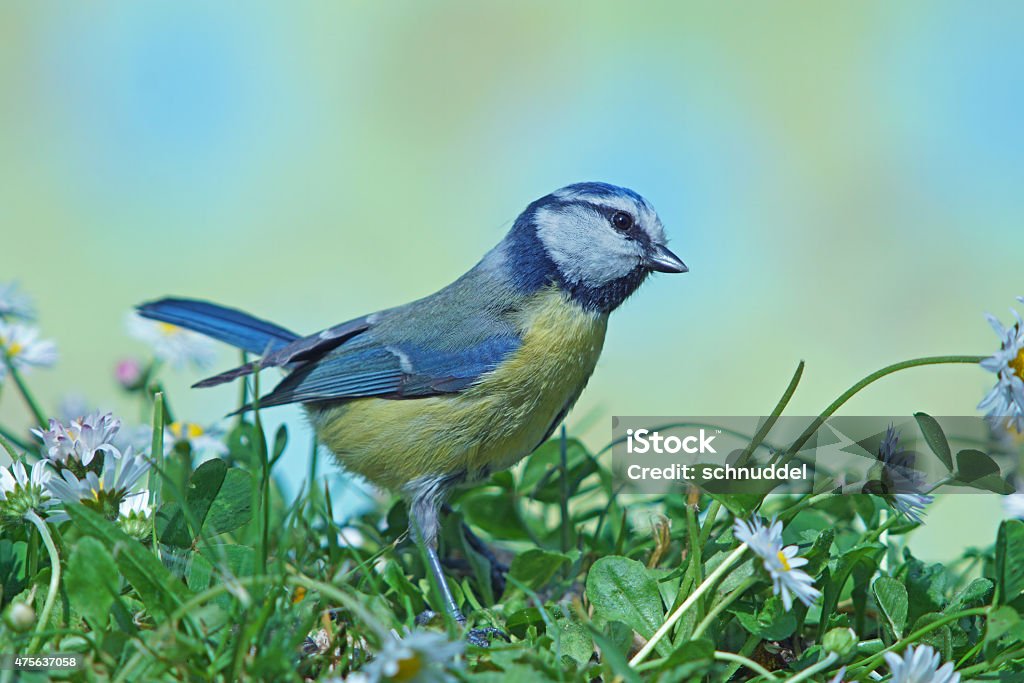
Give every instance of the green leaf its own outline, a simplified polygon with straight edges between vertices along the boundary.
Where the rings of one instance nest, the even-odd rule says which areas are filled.
[[[569,562],[569,558],[563,554],[534,548],[515,556],[509,570],[509,577],[531,590],[538,590],[546,584],[562,566]],[[507,585],[504,600],[518,589],[511,580]]]
[[[610,621],[621,621],[645,638],[650,639],[663,622],[664,616],[661,597],[656,582],[642,563],[620,556],[612,556],[599,559],[592,567],[587,577],[586,592],[597,614]],[[656,647],[663,656],[671,655],[671,645],[664,639]]]
[[[239,528],[249,523],[252,517],[252,474],[236,467],[227,471],[222,484],[207,513],[202,528],[203,534],[210,537]]]
[[[710,662],[713,658],[715,647],[714,643],[710,640],[701,638],[697,640],[691,640],[683,642],[680,646],[673,651],[669,658],[660,665],[659,669],[665,671],[671,668],[684,664],[695,662],[705,661]]]
[[[558,646],[562,656],[570,658],[580,666],[587,664],[590,660],[594,651],[593,639],[584,625],[579,622],[569,619],[565,619],[558,622],[559,632]]]
[[[496,490],[479,489],[468,491],[459,498],[459,508],[469,524],[474,527],[506,540],[529,540],[529,536],[524,530],[524,522],[520,516],[512,492],[505,490]]]
[[[1012,608],[1007,606],[1002,606],[990,612],[987,618],[985,637],[986,644],[997,641],[1021,622],[1020,618],[1016,611]]]
[[[986,578],[978,578],[973,581],[958,593],[950,603],[943,611],[948,614],[967,608],[987,604],[994,590],[994,585],[992,581]]]
[[[157,617],[164,617],[182,604],[186,597],[185,589],[179,580],[173,576],[154,554],[97,513],[81,505],[71,505],[66,507],[67,514],[83,534],[94,537],[102,543],[110,553],[121,573],[136,591],[150,613]]]
[[[639,675],[633,667],[629,665],[627,657],[628,653],[619,648],[613,638],[597,630],[592,625],[586,624],[599,650],[602,666],[608,673],[604,680],[622,680],[628,683],[640,683],[641,679]]]
[[[834,528],[829,528],[817,533],[813,544],[803,556],[809,563],[803,568],[810,576],[815,577],[820,573],[829,559],[829,555],[832,544],[835,538],[836,533]]]
[[[409,579],[405,574],[400,565],[395,560],[389,560],[386,564],[382,574],[382,578],[387,585],[399,596],[403,596],[409,599],[411,605],[414,611],[418,614],[425,606],[423,595]]]
[[[527,632],[530,627],[536,628],[539,634],[546,630],[546,625],[545,618],[541,611],[535,607],[528,607],[511,613],[506,620],[505,626],[511,634],[521,639],[526,637]]]
[[[957,483],[988,491],[1003,494],[1011,493],[1015,490],[1013,486],[1003,480],[998,464],[987,454],[981,451],[973,449],[965,449],[957,453]]]
[[[120,574],[110,553],[102,543],[95,538],[87,536],[80,539],[72,549],[65,578],[65,587],[71,607],[83,615],[94,630],[104,630],[107,626],[115,596],[119,594]]]
[[[859,564],[864,564],[869,571],[873,571],[886,547],[877,543],[857,545],[847,551],[837,560],[835,571],[830,573],[823,582],[822,613],[828,615],[833,613],[847,581],[855,568]],[[828,629],[828,619],[822,619],[819,625],[819,635],[823,636]]]
[[[200,525],[201,533],[208,537],[236,529],[251,521],[252,493],[252,474],[239,468],[229,468],[221,459],[207,461],[194,471],[189,479],[185,496],[193,523]],[[162,543],[181,548],[191,547],[200,533],[198,529],[189,530],[188,519],[179,503],[171,502],[161,506],[156,515],[156,526],[158,537]]]
[[[201,528],[210,508],[224,481],[228,465],[222,460],[214,459],[201,464],[190,476],[185,490],[185,504],[193,517],[190,521],[184,513],[180,502],[172,502],[165,505],[158,511],[155,520],[158,538],[164,543],[178,547],[190,547],[199,529],[189,529],[189,521]]]
[[[881,576],[874,583],[872,588],[877,603],[887,622],[897,639],[902,638],[908,614],[909,601],[907,589],[899,580],[886,576]]]
[[[711,492],[706,490],[709,496],[727,508],[734,516],[746,519],[757,510],[765,497],[759,494],[741,493],[730,494],[726,493]]]
[[[795,632],[797,625],[797,619],[793,613],[785,611],[780,598],[772,594],[759,608],[755,613],[740,609],[730,610],[746,630],[764,640],[771,641],[783,640],[789,637]]]
[[[908,613],[908,623],[914,623],[923,615],[930,612],[942,612],[946,601],[945,594],[949,576],[944,566],[938,563],[927,565],[910,555],[909,551],[905,551],[906,561],[897,572],[898,576],[903,582],[907,589],[909,602]]]
[[[282,424],[276,432],[270,462],[275,464],[283,454],[287,446],[288,440],[288,434],[286,425]]]
[[[1020,520],[1006,520],[1000,525],[997,537],[995,561],[996,580],[998,587],[999,604],[1005,604],[1016,598],[1024,588],[1024,523]]]
[[[952,633],[949,625],[944,625],[921,637],[919,643],[930,645],[940,654],[942,660],[945,661],[952,658]],[[913,633],[942,618],[944,615],[937,613],[928,613],[921,616],[914,624],[912,631]]]
[[[0,598],[16,595],[24,589],[27,581],[26,573],[27,569],[26,557],[27,543],[23,541],[12,542],[8,539],[1,539],[0,544]]]
[[[951,450],[947,439],[939,423],[932,417],[922,412],[917,412],[914,416],[925,439],[932,451],[942,462],[949,472],[953,472],[953,463]]]

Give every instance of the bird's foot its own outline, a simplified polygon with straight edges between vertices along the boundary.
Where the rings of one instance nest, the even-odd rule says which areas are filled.
[[[495,627],[484,627],[482,628],[475,628],[467,630],[465,636],[467,641],[472,645],[483,648],[488,648],[494,638],[499,638],[507,642],[512,642],[506,633]]]
[[[465,631],[465,639],[472,645],[483,648],[489,647],[493,639],[499,638],[507,642],[511,642],[509,637],[506,633],[495,627],[470,628]],[[428,608],[414,617],[415,625],[421,627],[426,626],[442,615]],[[455,618],[459,625],[465,628],[467,619],[460,613]]]

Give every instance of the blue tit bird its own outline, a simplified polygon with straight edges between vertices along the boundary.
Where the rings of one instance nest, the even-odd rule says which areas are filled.
[[[447,586],[437,553],[440,508],[453,488],[483,480],[493,472],[511,467],[547,440],[582,393],[602,350],[609,315],[641,285],[651,272],[684,273],[688,266],[667,248],[663,225],[650,203],[631,190],[600,182],[572,184],[530,203],[497,246],[464,275],[434,294],[407,304],[366,315],[305,337],[242,312],[202,301],[169,298],[140,305],[138,311],[144,317],[187,328],[261,356],[259,360],[199,382],[198,387],[214,386],[272,366],[286,370],[287,376],[258,402],[260,408],[295,403],[304,405],[320,442],[329,448],[345,468],[379,486],[401,493],[407,499],[413,537],[423,548],[448,613],[463,625],[466,619]]]

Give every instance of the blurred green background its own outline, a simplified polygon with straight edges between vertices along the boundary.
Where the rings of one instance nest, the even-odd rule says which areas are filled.
[[[124,334],[124,315],[134,303],[167,294],[210,298],[306,331],[430,293],[473,265],[529,201],[571,181],[602,180],[633,187],[653,202],[690,274],[655,278],[613,318],[599,370],[567,424],[597,448],[609,438],[611,414],[744,415],[770,411],[800,359],[808,361],[805,379],[791,407],[794,414],[816,413],[854,380],[889,362],[922,355],[991,352],[996,342],[981,312],[1002,314],[1022,292],[1024,145],[1024,5],[1017,3],[772,3],[716,4],[360,2],[264,6],[180,2],[105,6],[8,2],[0,12],[0,282],[15,278],[36,298],[44,334],[59,341],[60,366],[30,379],[49,407],[71,392],[98,406],[125,410],[111,374],[116,360],[146,350]],[[913,370],[869,389],[846,406],[849,414],[972,414],[991,377],[968,366]],[[937,504],[917,539],[926,555],[943,556],[954,542],[988,542],[1001,512],[994,498],[967,496]],[[203,423],[232,409],[236,389],[189,391],[194,372],[166,377],[179,418]],[[271,414],[296,429],[296,447],[282,469],[295,487],[305,474],[302,413],[286,408]],[[0,401],[4,422],[24,421],[17,396],[8,390]],[[237,356],[224,349],[225,368]]]

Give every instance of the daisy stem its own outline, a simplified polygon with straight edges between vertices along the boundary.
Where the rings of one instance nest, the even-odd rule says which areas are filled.
[[[789,384],[773,410],[754,436],[738,460],[737,465],[745,464],[751,455],[765,439],[772,428],[775,424],[794,394],[802,377],[805,366],[805,362],[801,360]]]
[[[900,520],[900,516],[897,514],[890,514],[878,528],[872,530],[863,537],[861,543],[871,543],[882,536],[887,530],[893,526]]]
[[[45,523],[34,510],[29,510],[24,517],[37,528],[49,554],[51,565],[51,571],[49,587],[43,608],[38,618],[36,633],[27,649],[30,654],[35,653],[41,637],[41,633],[49,623],[49,617],[58,594],[61,575],[60,559],[52,537]]]
[[[738,657],[744,658],[744,660],[733,659],[731,664],[727,667],[718,680],[722,683],[728,683],[739,668],[744,664],[746,659],[753,653],[762,641],[757,635],[750,634],[737,654]]]
[[[19,457],[17,452],[13,446],[17,445],[24,450],[29,449],[25,444],[20,443],[10,435],[0,426],[0,444],[8,454],[13,462]]]
[[[39,406],[22,378],[20,373],[6,354],[1,354],[3,357],[9,373],[36,421],[39,427],[46,428],[48,419]]]
[[[755,434],[739,459],[740,463],[746,462],[752,453],[762,444],[779,417],[785,409],[795,392],[801,379],[806,364],[801,360],[785,391],[763,425]],[[715,499],[709,507],[701,532],[701,546],[706,545],[711,533],[713,524],[722,505]]]
[[[717,616],[737,599],[751,586],[756,582],[756,578],[751,577],[747,579],[738,586],[730,593],[715,604],[705,617],[695,628],[691,636],[691,640],[695,640],[701,637]]]
[[[732,662],[746,667],[757,673],[768,680],[779,680],[774,674],[760,664],[748,658],[738,654],[720,651],[715,651],[713,656],[716,660]]]
[[[891,364],[868,375],[850,387],[828,406],[794,442],[789,448],[781,459],[781,464],[787,464],[801,448],[817,432],[827,419],[831,416],[851,398],[869,385],[886,376],[906,369],[930,365],[949,364],[977,364],[984,360],[985,356],[947,355],[918,358]]]
[[[671,615],[644,646],[629,662],[630,666],[635,667],[645,659],[654,649],[657,645],[671,630],[687,610],[695,604],[740,557],[747,548],[747,543],[742,543],[713,571],[706,578]]]
[[[805,680],[818,673],[827,669],[839,660],[839,656],[834,652],[830,652],[824,659],[791,677],[786,679],[785,683],[797,683]]]
[[[824,492],[816,494],[807,494],[796,503],[778,514],[778,519],[785,522],[794,517],[802,510],[807,507],[811,506],[815,503],[836,495],[831,492]]]

